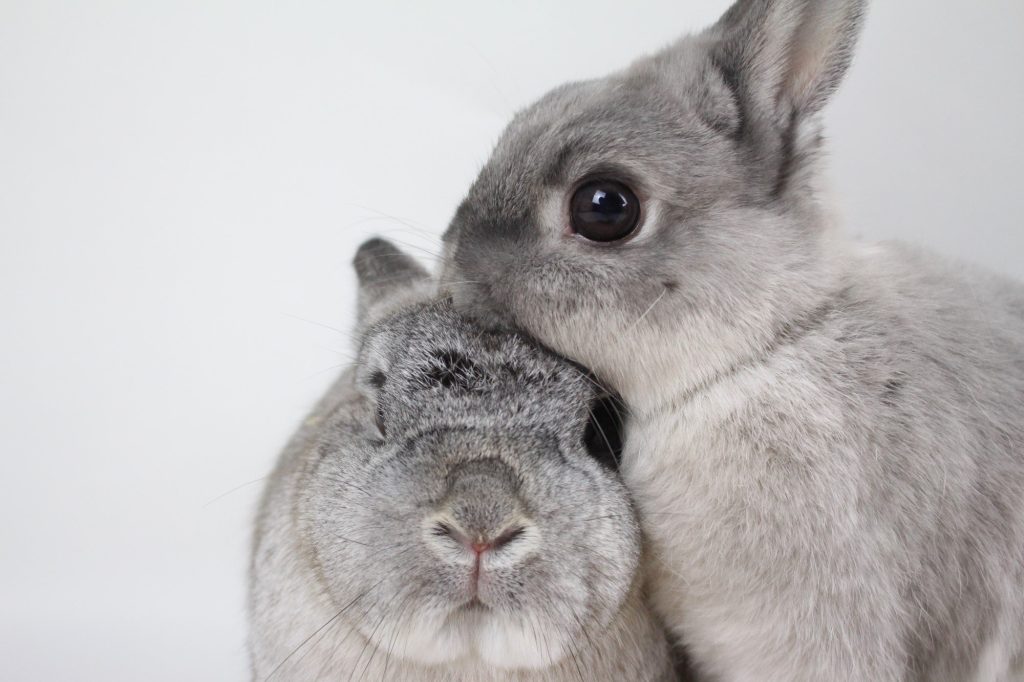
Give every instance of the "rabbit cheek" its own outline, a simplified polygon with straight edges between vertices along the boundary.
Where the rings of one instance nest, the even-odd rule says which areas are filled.
[[[640,292],[634,292],[638,284],[623,284],[621,275],[585,270],[570,263],[550,261],[520,274],[516,288],[509,292],[506,305],[520,327],[556,351],[592,370],[613,388],[620,390],[620,377],[636,357],[638,349],[645,348],[643,336],[666,302],[674,297],[671,287],[650,283]]]

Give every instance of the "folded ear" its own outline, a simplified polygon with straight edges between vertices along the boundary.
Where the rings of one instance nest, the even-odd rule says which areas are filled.
[[[715,40],[712,57],[739,99],[745,117],[765,119],[777,126],[788,126],[793,118],[806,118],[818,112],[838,86],[849,65],[866,10],[866,0],[738,0],[710,31]]]
[[[389,241],[378,238],[373,238],[363,243],[358,249],[353,262],[358,281],[358,325],[362,327],[386,310],[407,300],[415,300],[428,297],[432,289],[432,279],[428,271]]]

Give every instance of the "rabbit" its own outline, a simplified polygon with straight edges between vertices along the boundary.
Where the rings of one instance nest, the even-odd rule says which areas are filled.
[[[1020,283],[898,243],[864,244],[843,235],[823,183],[821,111],[847,70],[867,7],[862,0],[738,0],[717,23],[607,77],[560,86],[514,116],[442,237],[441,287],[462,311],[492,325],[518,330],[585,368],[621,397],[629,411],[621,471],[649,540],[652,602],[708,680],[1024,680],[1024,288]]]
[[[426,271],[387,241],[373,239],[358,250],[360,352],[354,367],[345,372],[294,436],[269,480],[259,513],[251,564],[250,645],[254,680],[382,679],[408,682],[626,680],[661,682],[676,680],[676,661],[663,626],[645,602],[640,574],[641,536],[626,490],[609,464],[610,446],[585,449],[590,406],[598,391],[577,368],[516,335],[485,330],[457,314],[447,301],[430,298],[434,285]]]

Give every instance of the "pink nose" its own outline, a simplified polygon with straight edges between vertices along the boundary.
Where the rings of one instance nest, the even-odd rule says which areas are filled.
[[[473,551],[478,555],[483,553],[494,546],[494,543],[490,542],[482,542],[478,541],[476,542],[472,542],[470,546]]]
[[[492,539],[486,540],[478,537],[477,540],[468,543],[471,549],[476,553],[478,557],[484,552],[493,549],[499,549],[521,537],[526,532],[526,528],[521,526],[511,528],[507,529]]]
[[[474,538],[455,526],[443,522],[435,525],[433,531],[435,535],[447,536],[460,543],[474,552],[478,558],[486,551],[499,549],[517,540],[528,530],[522,526],[511,527],[491,539],[484,535],[478,535]]]

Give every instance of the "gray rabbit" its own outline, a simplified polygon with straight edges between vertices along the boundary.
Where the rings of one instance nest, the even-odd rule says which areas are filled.
[[[407,682],[625,680],[660,682],[676,679],[664,628],[644,603],[640,576],[641,536],[627,493],[616,474],[585,449],[589,409],[599,392],[580,370],[514,334],[489,331],[468,322],[443,301],[429,300],[433,286],[426,272],[387,242],[373,239],[358,252],[361,347],[357,363],[330,390],[288,446],[268,484],[261,507],[251,567],[250,611],[252,667],[257,680],[384,679]]]
[[[594,372],[631,410],[622,472],[653,545],[654,603],[709,677],[727,680],[1004,680],[1024,678],[1024,286],[901,244],[860,245],[837,232],[822,189],[820,112],[846,71],[865,11],[861,0],[739,0],[717,24],[606,78],[560,86],[513,119],[446,232],[443,281],[461,310],[523,331]]]

